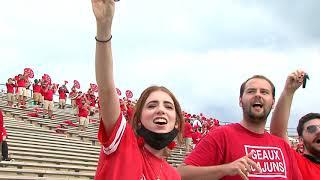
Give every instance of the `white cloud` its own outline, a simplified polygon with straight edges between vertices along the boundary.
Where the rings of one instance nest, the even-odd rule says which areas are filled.
[[[303,31],[295,29],[292,22],[286,22],[277,14],[258,3],[243,3],[246,1],[237,1],[203,0],[198,2],[189,0],[174,0],[152,1],[148,0],[134,1],[123,0],[117,3],[113,29],[113,43],[115,63],[115,72],[116,84],[122,91],[132,89],[136,97],[146,87],[152,84],[167,85],[177,96],[186,110],[196,113],[201,112],[225,120],[237,122],[241,119],[241,110],[238,105],[239,87],[244,80],[254,74],[264,74],[276,83],[278,96],[283,87],[286,76],[295,69],[302,68],[309,73],[311,78],[306,89],[298,91],[294,100],[291,127],[296,127],[298,117],[309,111],[319,111],[319,94],[320,90],[318,73],[319,61],[319,43],[312,44],[304,43]],[[12,0],[2,2],[0,8],[0,55],[2,71],[0,73],[3,82],[10,76],[20,72],[25,67],[32,67],[36,72],[36,76],[40,76],[44,73],[49,73],[55,81],[59,83],[66,79],[70,81],[78,79],[85,88],[90,82],[95,82],[94,65],[94,46],[95,24],[90,2],[86,0],[69,0],[41,1],[37,0],[23,1]]]

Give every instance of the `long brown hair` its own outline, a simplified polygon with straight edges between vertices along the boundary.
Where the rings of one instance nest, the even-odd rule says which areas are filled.
[[[182,144],[183,140],[183,136],[182,135],[184,128],[184,119],[182,113],[181,107],[179,103],[176,98],[171,91],[166,88],[162,86],[150,86],[143,91],[135,106],[133,120],[132,118],[131,124],[136,134],[138,133],[136,131],[140,128],[139,125],[143,108],[147,99],[150,95],[153,92],[158,91],[162,91],[168,94],[172,99],[174,103],[176,114],[176,123],[178,124],[178,128],[177,128],[179,132],[177,136],[177,140],[178,144]]]

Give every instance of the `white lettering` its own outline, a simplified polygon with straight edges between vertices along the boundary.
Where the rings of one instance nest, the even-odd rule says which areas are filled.
[[[264,162],[263,165],[262,169],[261,167],[263,173],[268,172],[268,173],[283,172],[281,173],[285,172],[284,166],[282,162]]]
[[[252,150],[253,152],[252,159],[256,160],[257,159],[256,150]]]
[[[279,172],[280,171],[279,168],[280,164],[278,163],[273,163],[275,162],[272,163],[273,169],[273,170]]]
[[[268,151],[269,153],[269,157],[268,154],[265,150],[261,151],[263,152],[263,159],[265,160],[269,160],[270,158],[269,159],[270,155],[270,151]]]
[[[279,151],[274,151],[275,155],[275,159],[280,160],[280,158],[278,154]]]
[[[262,160],[261,154],[262,156],[261,151],[262,150],[256,150],[258,159],[261,160]]]
[[[283,163],[281,162],[279,162],[280,170],[280,172],[285,172],[285,168]]]
[[[274,160],[274,150],[269,150],[268,152],[269,158],[270,160]]]

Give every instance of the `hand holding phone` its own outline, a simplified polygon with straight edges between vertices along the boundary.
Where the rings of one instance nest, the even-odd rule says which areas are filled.
[[[303,80],[303,84],[302,88],[305,88],[306,86],[307,80],[309,80],[310,79],[308,74],[306,73],[304,76]]]

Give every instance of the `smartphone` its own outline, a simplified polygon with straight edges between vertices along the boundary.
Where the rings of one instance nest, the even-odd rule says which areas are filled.
[[[306,74],[305,73],[303,81],[303,85],[302,88],[305,88],[306,86],[307,80],[309,80],[309,76],[310,75]]]

